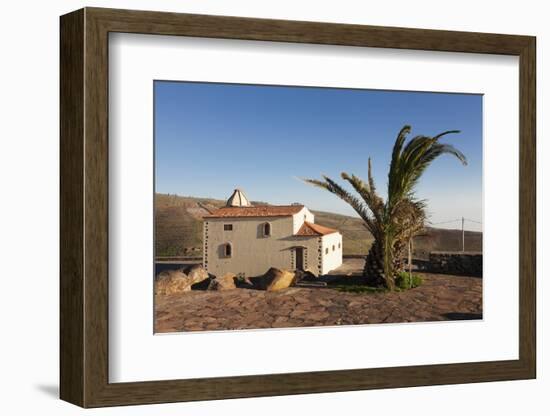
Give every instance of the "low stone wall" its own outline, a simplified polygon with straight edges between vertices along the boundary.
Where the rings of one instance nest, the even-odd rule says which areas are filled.
[[[482,272],[483,256],[481,252],[430,252],[427,268],[430,272],[445,274],[449,274],[471,276],[482,277]]]

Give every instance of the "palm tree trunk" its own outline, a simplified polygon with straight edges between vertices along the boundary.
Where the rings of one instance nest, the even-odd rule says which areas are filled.
[[[366,279],[366,283],[372,286],[385,286],[384,267],[384,254],[383,245],[381,241],[376,238],[371,246],[367,255],[363,272],[363,274]]]
[[[365,278],[366,284],[373,286],[382,286],[391,290],[395,290],[395,276],[396,272],[403,269],[403,247],[398,243],[394,243],[391,252],[386,253],[384,240],[378,237],[372,244],[367,255],[363,273]],[[387,259],[386,254],[390,255]],[[392,247],[391,242],[389,247]]]
[[[387,233],[384,237],[384,275],[385,285],[389,290],[393,291],[395,288],[395,276],[396,264],[399,268],[400,260],[399,255],[395,256],[396,252],[394,249],[393,238]],[[399,250],[396,251],[399,253]]]
[[[409,283],[410,287],[408,288],[412,288],[412,238],[409,238],[408,245],[408,265],[409,279]]]
[[[396,264],[394,259],[386,259],[385,253],[386,254],[384,241],[381,239],[375,239],[368,252],[363,272],[367,284],[373,286],[382,286],[387,288],[393,290],[395,286],[394,272],[396,269]],[[388,267],[385,267],[386,260],[389,260]],[[388,268],[388,273],[384,270]]]

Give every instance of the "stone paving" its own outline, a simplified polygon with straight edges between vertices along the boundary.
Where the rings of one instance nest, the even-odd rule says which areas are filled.
[[[362,293],[358,294],[339,291],[333,288],[311,288],[291,287],[278,292],[270,292],[247,289],[238,289],[218,292],[196,290],[182,294],[161,296],[157,295],[155,299],[155,332],[167,332],[243,329],[352,325],[358,324],[440,321],[445,320],[482,319],[482,279],[473,277],[420,273],[425,282],[419,287],[404,292],[380,293]]]

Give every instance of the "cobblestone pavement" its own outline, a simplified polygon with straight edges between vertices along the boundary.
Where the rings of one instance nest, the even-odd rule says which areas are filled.
[[[329,288],[305,288],[293,287],[277,292],[269,292],[246,289],[238,289],[222,292],[196,290],[179,295],[157,296],[155,300],[155,331],[160,332],[299,327],[346,325],[376,323],[418,322],[468,319],[482,319],[482,279],[476,278],[434,274],[421,274],[425,282],[420,287],[403,292],[358,294],[343,292]]]

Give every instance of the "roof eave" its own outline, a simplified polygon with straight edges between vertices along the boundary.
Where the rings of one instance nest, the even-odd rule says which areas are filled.
[[[227,219],[248,218],[274,218],[291,217],[296,214],[282,214],[278,215],[257,215],[253,216],[253,215],[249,216],[245,215],[237,216],[212,216],[206,215],[201,218],[205,219],[203,218],[214,219]]]

